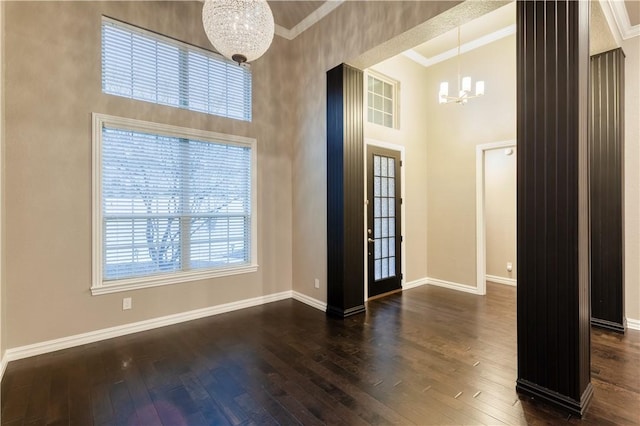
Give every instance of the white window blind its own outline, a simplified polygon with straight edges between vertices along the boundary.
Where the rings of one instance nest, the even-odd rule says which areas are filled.
[[[93,175],[99,182],[99,201],[100,219],[98,233],[101,275],[94,285],[99,287],[141,277],[171,276],[200,271],[226,270],[254,265],[253,178],[253,145],[214,139],[209,139],[147,129],[113,123],[98,117],[96,132],[99,140],[94,149],[99,150],[99,176]]]
[[[107,18],[103,17],[102,26],[102,89],[104,93],[247,121],[251,121],[251,72],[248,67],[239,65],[217,54],[147,31]]]

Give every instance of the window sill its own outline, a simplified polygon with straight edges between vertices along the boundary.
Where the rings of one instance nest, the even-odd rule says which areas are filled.
[[[142,277],[123,280],[119,280],[111,284],[92,285],[91,292],[93,296],[141,289],[145,288],[176,284],[194,281],[221,277],[249,273],[258,271],[258,264],[253,265],[246,265],[239,267],[212,270],[183,272],[164,276]]]

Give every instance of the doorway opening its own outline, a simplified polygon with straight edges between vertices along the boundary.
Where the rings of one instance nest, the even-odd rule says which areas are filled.
[[[476,205],[477,279],[476,284],[479,294],[486,295],[486,284],[487,280],[501,284],[516,285],[516,279],[516,199],[515,186],[516,140],[511,140],[478,145],[476,149]],[[488,240],[492,250],[491,256],[487,256],[488,252]],[[488,158],[497,166],[493,167],[487,165]],[[490,184],[490,193],[486,186]]]

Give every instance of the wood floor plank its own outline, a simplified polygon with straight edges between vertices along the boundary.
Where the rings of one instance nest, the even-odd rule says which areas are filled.
[[[2,408],[1,413],[2,423],[17,422],[22,423],[24,419],[30,400],[31,390],[31,386],[23,386],[21,387],[12,388],[7,394],[3,394],[1,398]]]
[[[47,424],[94,425],[240,425],[489,424],[527,424],[640,425],[640,332],[632,330],[623,335],[596,329],[592,331],[592,368],[593,402],[581,420],[532,399],[521,397],[515,391],[517,361],[516,344],[515,288],[488,283],[488,294],[482,297],[427,285],[368,302],[366,313],[341,320],[328,317],[323,313],[291,299],[86,345],[9,363],[0,387],[2,425],[43,425]]]
[[[50,366],[35,367],[34,379],[38,385],[32,387],[30,398],[28,400],[28,405],[25,417],[25,421],[34,421],[40,419],[45,419],[47,415],[50,392],[51,392],[51,370]]]

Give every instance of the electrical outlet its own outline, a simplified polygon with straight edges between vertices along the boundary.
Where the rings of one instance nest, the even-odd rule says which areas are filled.
[[[314,285],[316,289],[319,289],[320,287],[320,283],[319,279],[316,278],[314,281]]]
[[[511,262],[507,262],[507,264],[506,268],[508,272],[512,272],[513,268],[513,266]]]
[[[122,305],[122,309],[124,310],[128,310],[132,309],[132,298],[130,297],[125,297],[127,298],[123,298]]]

